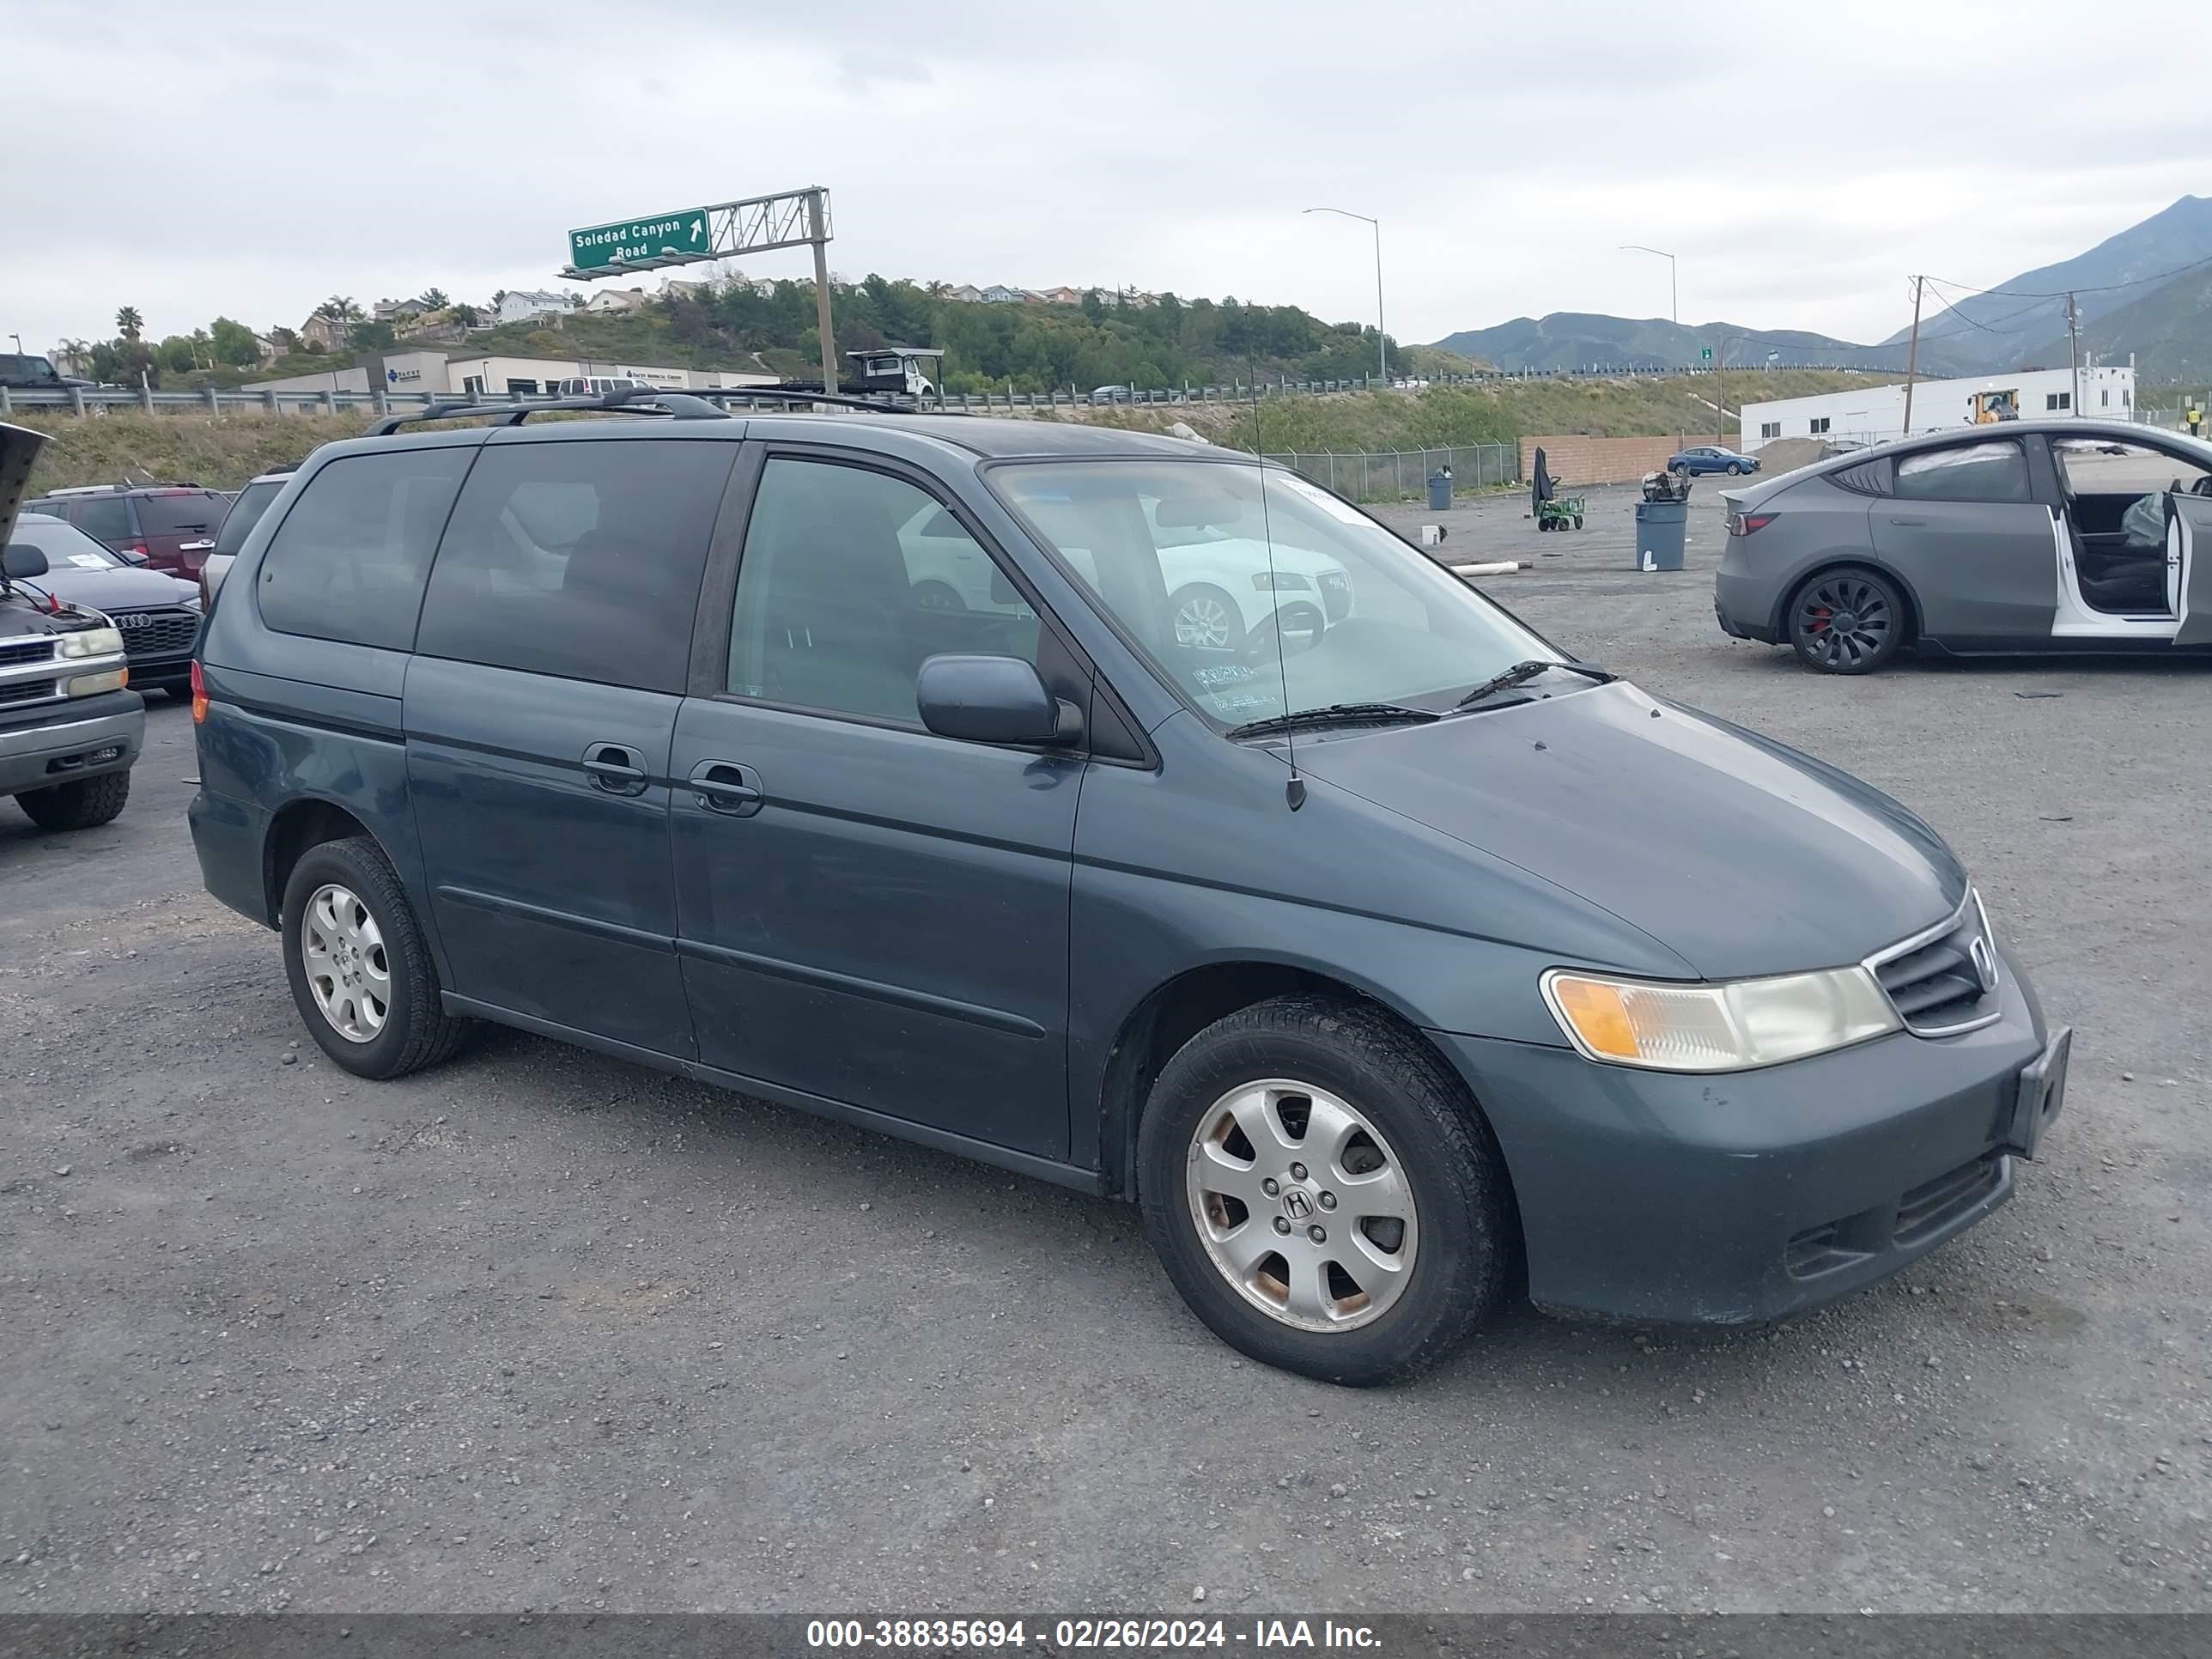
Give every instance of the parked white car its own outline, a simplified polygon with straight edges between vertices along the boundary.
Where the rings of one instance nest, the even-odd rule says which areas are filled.
[[[1163,526],[1158,522],[1158,501],[1146,498],[1144,506],[1167,585],[1177,644],[1234,652],[1277,613],[1287,647],[1300,650],[1353,611],[1353,592],[1349,574],[1338,562],[1304,549],[1278,544],[1270,556],[1263,544],[1211,526]],[[992,584],[994,567],[954,519],[933,505],[906,521],[897,532],[913,588],[924,605],[1011,614],[1027,611],[1018,593]],[[1085,549],[1062,544],[1060,549],[1086,580],[1095,580]]]

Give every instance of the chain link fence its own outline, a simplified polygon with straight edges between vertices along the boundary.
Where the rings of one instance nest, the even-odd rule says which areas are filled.
[[[1419,449],[1358,453],[1270,452],[1265,459],[1283,464],[1334,492],[1355,501],[1378,502],[1425,499],[1431,474],[1449,466],[1454,494],[1467,493],[1516,483],[1520,473],[1517,445],[1498,443]]]

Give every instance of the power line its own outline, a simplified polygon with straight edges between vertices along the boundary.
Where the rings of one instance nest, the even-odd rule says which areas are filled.
[[[2040,293],[1997,289],[1977,289],[1970,285],[1932,276],[1926,280],[1960,291],[1970,297],[2008,297],[2037,300],[2064,299],[2069,292],[2077,295],[2121,291],[2131,288],[2160,283],[2204,266],[2212,265],[2212,255],[2166,271],[2118,283]]]

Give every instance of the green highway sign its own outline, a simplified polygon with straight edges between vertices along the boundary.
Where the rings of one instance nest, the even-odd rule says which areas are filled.
[[[571,268],[577,270],[605,269],[651,261],[708,258],[712,243],[708,210],[703,207],[570,231]]]
[[[1701,347],[1700,355],[1701,361],[1706,362],[1711,362],[1713,356],[1712,348],[1709,346]]]

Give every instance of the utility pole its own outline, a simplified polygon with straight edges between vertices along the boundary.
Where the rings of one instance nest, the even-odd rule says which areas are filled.
[[[2071,290],[2066,295],[2071,376],[2070,409],[2076,418],[2080,416],[2081,406],[2078,319],[2075,294]]]
[[[837,387],[834,335],[832,327],[830,291],[826,260],[826,218],[823,192],[817,187],[808,192],[807,207],[809,234],[812,247],[817,297],[817,323],[825,393],[836,393]]]
[[[1905,399],[1903,428],[1899,436],[1910,437],[1914,383],[1917,372],[1917,352],[1924,276],[1917,275],[1912,277],[1914,301]]]

